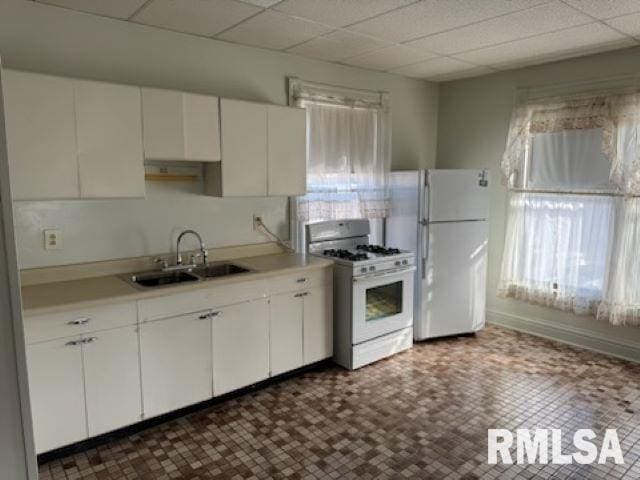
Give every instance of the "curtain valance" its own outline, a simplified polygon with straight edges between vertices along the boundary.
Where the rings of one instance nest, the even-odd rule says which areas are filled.
[[[526,164],[531,147],[532,138],[535,134],[564,132],[574,130],[599,129],[602,133],[602,151],[605,160],[609,162],[610,179],[620,193],[633,196],[640,195],[640,165],[638,144],[640,140],[638,129],[640,125],[640,94],[636,92],[574,97],[541,99],[519,103],[513,111],[501,166],[507,186],[513,189],[525,189]]]

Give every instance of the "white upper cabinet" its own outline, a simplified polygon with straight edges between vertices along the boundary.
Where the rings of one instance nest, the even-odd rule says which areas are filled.
[[[218,97],[158,89],[142,88],[144,147],[145,158],[155,160],[166,160],[211,162],[220,160],[220,129]]]
[[[289,196],[306,194],[306,111],[302,109],[271,105],[267,106],[268,121],[268,196]]]
[[[78,166],[73,82],[69,79],[9,70],[3,70],[2,75],[4,96],[8,151],[13,197],[17,200],[74,199],[79,197]]]
[[[82,198],[137,197],[145,197],[140,88],[135,87],[88,81],[75,81],[75,92],[80,188]]]
[[[228,99],[220,99],[220,110],[222,154],[222,163],[209,166],[206,171],[206,193],[218,196],[279,196],[302,195],[306,193],[306,112],[302,109],[271,105]]]
[[[220,99],[222,143],[222,196],[267,196],[267,105],[231,99]]]

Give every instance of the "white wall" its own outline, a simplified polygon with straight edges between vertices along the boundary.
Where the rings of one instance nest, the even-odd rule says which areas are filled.
[[[24,335],[21,316],[18,272],[16,258],[16,248],[12,225],[12,212],[8,176],[8,165],[5,142],[5,127],[2,115],[3,105],[0,97],[0,471],[2,480],[23,480],[37,478],[37,468],[28,396]]]
[[[640,49],[634,48],[485,76],[442,84],[440,90],[440,103],[437,168],[489,168],[492,173],[487,307],[490,319],[525,330],[640,360],[640,328],[614,327],[604,322],[598,322],[588,316],[577,316],[542,307],[533,306],[520,301],[499,299],[495,294],[498,280],[504,237],[507,203],[506,189],[502,186],[499,164],[504,148],[514,98],[517,87],[550,85],[567,82],[582,81],[640,72]]]
[[[392,155],[394,168],[425,168],[435,165],[438,88],[435,84],[249,47],[245,47],[90,15],[22,0],[1,0],[0,5],[0,51],[5,67],[61,75],[133,84],[173,88],[281,104],[287,102],[286,77],[292,75],[305,79],[357,88],[389,91],[391,95],[393,148]],[[171,231],[187,225],[201,231],[210,246],[262,242],[265,238],[251,230],[251,212],[262,213],[273,227],[287,234],[286,201],[282,199],[218,199],[176,194],[152,194],[144,201],[133,200],[54,202],[17,202],[16,217],[21,268],[166,252],[172,239]],[[41,228],[62,227],[64,251],[46,254],[41,247]]]

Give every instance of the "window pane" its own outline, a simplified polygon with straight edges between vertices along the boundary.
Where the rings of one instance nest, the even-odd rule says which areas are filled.
[[[533,136],[532,140],[527,183],[527,187],[535,189],[568,190],[576,191],[585,190],[600,190],[613,191],[614,189],[609,180],[610,163],[604,156],[602,152],[602,129],[586,129],[584,130],[570,130],[553,133],[541,133]]]

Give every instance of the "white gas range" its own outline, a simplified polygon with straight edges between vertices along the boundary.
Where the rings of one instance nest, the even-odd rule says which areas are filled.
[[[355,369],[411,347],[413,336],[413,299],[415,255],[411,252],[369,244],[369,221],[361,219],[322,222],[307,225],[307,244],[309,253],[334,260],[334,361],[347,368]]]

